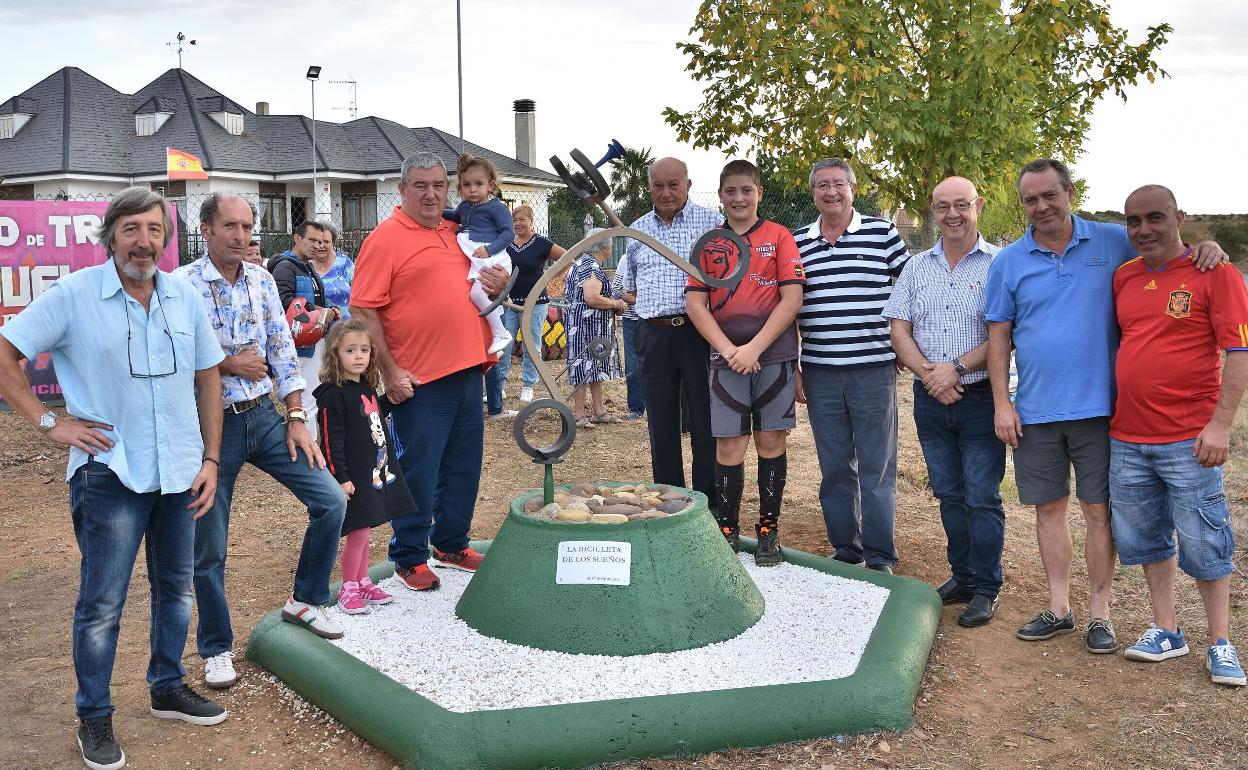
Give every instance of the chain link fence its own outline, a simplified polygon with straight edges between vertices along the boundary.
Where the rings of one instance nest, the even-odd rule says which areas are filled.
[[[292,230],[311,218],[332,223],[339,233],[336,248],[354,259],[367,235],[401,203],[397,190],[390,192],[344,193],[318,196],[314,206],[310,196],[264,193],[235,193],[250,203],[257,213],[255,237],[266,257],[286,251],[293,244]],[[596,227],[608,227],[607,219],[596,205],[588,206],[566,191],[504,189],[500,196],[510,209],[527,204],[534,212],[534,230],[567,249],[585,236],[587,221]],[[175,204],[178,222],[178,254],[185,265],[206,253],[199,231],[199,211],[208,194],[180,194],[172,182],[168,198]],[[768,192],[760,203],[759,215],[793,229],[810,224],[818,215],[808,192]],[[0,186],[0,199],[108,201],[116,191],[71,195],[33,195]],[[896,225],[911,254],[933,245],[920,227],[912,226],[904,215]],[[695,203],[722,212],[716,192],[700,191],[691,193],[690,199]],[[617,238],[612,259],[605,265],[612,270],[626,247],[627,239]],[[855,203],[863,214],[880,215],[870,198],[861,198]],[[460,201],[452,192],[447,204],[453,208]],[[157,182],[150,186],[163,192],[169,189]],[[635,204],[627,208],[633,211],[642,208]]]

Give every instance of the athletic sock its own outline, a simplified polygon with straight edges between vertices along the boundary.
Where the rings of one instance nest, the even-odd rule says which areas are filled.
[[[759,526],[775,529],[778,525],[787,473],[787,454],[783,453],[775,458],[758,458],[758,483],[760,502]]]
[[[716,518],[721,528],[729,527],[734,528],[739,527],[739,512],[744,483],[744,463],[731,466],[725,466],[717,462],[715,468],[715,487],[719,499]]]

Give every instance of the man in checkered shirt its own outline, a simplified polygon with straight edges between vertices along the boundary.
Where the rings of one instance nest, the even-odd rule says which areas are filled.
[[[681,395],[687,402],[692,451],[692,488],[705,494],[716,508],[713,478],[716,445],[710,429],[709,366],[709,346],[685,315],[686,274],[648,246],[633,239],[621,264],[623,290],[637,293],[634,309],[641,320],[635,341],[639,363],[651,445],[653,481],[686,487],[682,447]],[[664,158],[653,163],[648,174],[654,209],[633,222],[630,226],[651,236],[687,261],[694,243],[705,233],[719,226],[723,219],[718,212],[689,202],[690,182],[686,165],[676,158]]]
[[[995,435],[992,391],[987,372],[987,324],[985,320],[985,285],[989,267],[1000,248],[986,242],[977,230],[977,219],[985,203],[969,180],[957,176],[943,180],[931,194],[931,210],[942,235],[934,247],[909,259],[882,314],[891,320],[891,342],[898,359],[914,373],[914,417],[934,495],[939,499],[952,577],[937,589],[945,605],[970,602],[957,621],[966,628],[984,625],[994,616],[1002,580],[1001,563],[1005,520],[999,489],[1005,466],[1005,446]]]

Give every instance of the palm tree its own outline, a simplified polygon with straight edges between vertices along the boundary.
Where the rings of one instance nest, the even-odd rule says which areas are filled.
[[[649,168],[654,161],[650,148],[635,148],[625,147],[624,152],[610,162],[611,174],[612,201],[616,206],[619,217],[626,224],[630,223],[652,208],[649,193]]]

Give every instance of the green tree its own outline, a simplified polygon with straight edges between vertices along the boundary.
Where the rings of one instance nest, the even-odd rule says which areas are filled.
[[[550,194],[547,200],[549,224],[549,238],[554,242],[566,248],[571,246],[583,238],[585,233],[584,222],[585,213],[590,213],[593,217],[595,227],[606,227],[606,218],[597,205],[588,206],[564,186]]]
[[[926,213],[931,188],[945,176],[960,174],[976,182],[992,207],[1006,213],[1017,169],[1037,155],[1073,159],[1081,150],[1094,104],[1110,92],[1126,100],[1126,89],[1141,79],[1167,76],[1152,58],[1171,30],[1168,23],[1149,28],[1141,43],[1128,42],[1126,30],[1111,24],[1108,3],[1095,0],[967,0],[958,4],[942,0],[708,0],[700,5],[689,42],[680,44],[694,78],[705,83],[702,102],[688,113],[669,108],[663,113],[682,141],[735,154],[739,142],[780,159],[780,173],[797,182],[817,158],[827,156],[853,158],[860,188],[878,191],[883,207],[899,206],[924,220],[930,234],[935,222]]]
[[[625,147],[624,153],[611,161],[610,183],[612,190],[611,202],[616,208],[616,212],[623,223],[629,224],[650,210],[652,206],[649,191],[649,168],[654,161],[650,148],[635,148]]]

